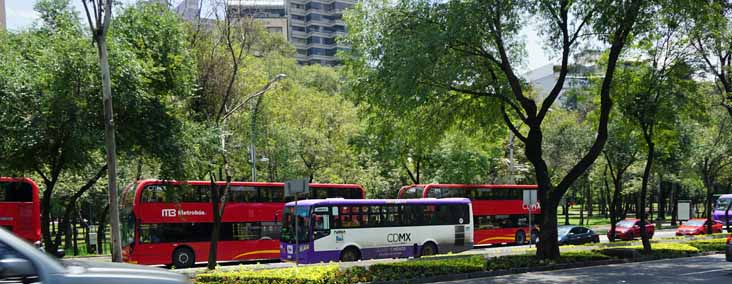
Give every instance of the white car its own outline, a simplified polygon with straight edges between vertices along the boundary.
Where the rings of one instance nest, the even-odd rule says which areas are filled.
[[[79,284],[88,283],[120,284],[124,283],[131,284],[187,284],[192,282],[186,276],[166,270],[138,265],[115,263],[85,262],[79,261],[59,260],[46,254],[29,243],[13,235],[4,229],[0,229],[0,283],[16,282],[21,283],[75,283]]]

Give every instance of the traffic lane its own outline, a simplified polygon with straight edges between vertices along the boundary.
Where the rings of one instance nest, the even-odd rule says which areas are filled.
[[[480,278],[446,282],[439,282],[443,284],[467,284],[498,283],[514,284],[555,283],[560,284],[573,283],[622,283],[626,284],[661,283],[681,284],[696,283],[732,283],[732,262],[726,262],[723,255],[709,255],[711,256],[692,257],[633,263],[600,266],[541,272],[536,272],[484,278]]]

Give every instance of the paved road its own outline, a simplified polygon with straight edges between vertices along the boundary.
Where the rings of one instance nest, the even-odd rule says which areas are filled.
[[[440,282],[440,284],[468,284],[499,283],[514,284],[555,283],[559,284],[576,283],[590,284],[597,283],[613,283],[634,284],[657,283],[672,284],[677,283],[681,284],[696,283],[732,283],[732,262],[726,262],[723,255],[713,255],[709,256],[694,257],[636,263],[622,264],[541,272],[536,272],[495,277],[483,278],[446,282]]]

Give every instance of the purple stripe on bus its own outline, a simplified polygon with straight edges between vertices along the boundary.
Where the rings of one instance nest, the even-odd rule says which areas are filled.
[[[361,259],[365,260],[372,259],[397,258],[406,258],[413,257],[421,251],[422,246],[413,245],[388,247],[370,248],[360,250],[361,255]],[[308,249],[301,251],[299,255],[299,263],[303,264],[335,262],[339,261],[341,250],[312,252],[313,244],[312,242],[308,244]],[[466,242],[465,246],[456,247],[452,245],[443,245],[438,247],[438,253],[445,253],[450,251],[455,252],[460,252],[472,249],[474,244]],[[293,253],[288,255],[287,248],[288,244],[282,243],[283,248],[280,250],[281,260],[286,261],[294,261],[295,257],[294,250],[296,246],[292,243]]]
[[[297,203],[298,206],[332,205],[377,205],[400,204],[469,204],[471,201],[467,198],[441,198],[439,199],[427,198],[421,199],[311,199],[299,201]],[[285,206],[294,206],[295,202],[288,202]]]

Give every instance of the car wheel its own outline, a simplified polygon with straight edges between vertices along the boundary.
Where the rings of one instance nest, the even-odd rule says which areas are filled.
[[[430,242],[429,242],[422,246],[420,253],[420,256],[429,256],[437,254],[438,251],[436,246],[434,243]]]
[[[357,248],[353,247],[348,247],[341,252],[340,261],[345,262],[347,262],[358,261],[361,257],[360,251]]]
[[[526,236],[524,232],[525,231],[520,230],[516,232],[515,238],[515,242],[518,244],[524,244],[526,241]]]
[[[195,263],[195,256],[193,250],[187,247],[180,247],[175,250],[172,255],[173,265],[177,268],[187,268],[192,267]]]

